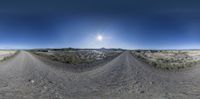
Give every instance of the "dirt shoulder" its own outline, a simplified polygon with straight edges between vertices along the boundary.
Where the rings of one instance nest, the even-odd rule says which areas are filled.
[[[140,60],[153,66],[160,69],[172,70],[173,69],[183,69],[194,66],[198,63],[200,62],[200,54],[198,54],[200,51],[186,50],[134,50],[136,51],[132,51],[132,55],[136,57]],[[197,54],[194,54],[195,53]]]
[[[66,71],[75,72],[82,72],[89,71],[96,68],[103,66],[111,61],[120,55],[121,54],[119,54],[105,58],[106,59],[96,61],[94,62],[82,64],[73,64],[65,63],[53,60],[48,57],[50,56],[45,56],[32,53],[32,55],[36,57],[45,63],[51,66],[53,66],[53,68],[61,69],[65,69]]]
[[[18,54],[20,53],[20,51],[16,51],[11,53],[9,51],[7,56],[5,53],[3,56],[2,56],[0,61],[4,61],[10,59],[14,57]]]

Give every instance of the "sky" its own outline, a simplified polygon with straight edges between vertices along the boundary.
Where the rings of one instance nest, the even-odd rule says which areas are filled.
[[[196,0],[83,0],[58,0],[54,1],[48,0],[39,0],[41,1],[33,0],[8,0],[4,1],[0,1],[0,49],[15,49],[50,48],[63,48],[67,47],[84,48],[113,48],[136,49],[200,49],[200,1]],[[97,39],[99,35],[103,38],[101,40]]]

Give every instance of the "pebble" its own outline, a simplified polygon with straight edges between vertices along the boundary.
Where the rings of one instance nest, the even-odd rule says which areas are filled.
[[[34,83],[35,81],[31,79],[30,81],[29,79],[29,82]]]
[[[152,85],[154,83],[150,81],[149,84]]]
[[[144,93],[146,91],[140,91],[140,93]]]
[[[4,83],[0,83],[0,88],[3,87],[7,87],[8,86],[7,82],[2,82]]]
[[[47,88],[45,85],[44,87],[45,91]]]
[[[133,81],[133,84],[137,84],[139,82],[137,81]]]

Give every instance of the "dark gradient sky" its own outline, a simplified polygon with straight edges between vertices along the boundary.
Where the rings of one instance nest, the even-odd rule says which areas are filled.
[[[196,49],[200,48],[200,1],[196,0],[129,0],[131,1],[123,0],[83,0],[74,0],[70,1],[66,0],[58,1],[32,1],[28,0],[20,1],[15,0],[15,1],[8,0],[6,1],[0,1],[0,48],[44,48],[48,47],[52,48],[57,47],[67,47],[90,48],[98,48],[102,47],[111,48],[131,48],[136,49],[140,48],[167,49]],[[104,41],[97,41],[96,36],[100,34],[104,37]]]

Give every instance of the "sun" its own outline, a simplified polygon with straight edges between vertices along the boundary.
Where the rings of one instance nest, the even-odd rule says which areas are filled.
[[[96,39],[99,41],[102,41],[103,40],[103,36],[101,35],[97,35]]]

